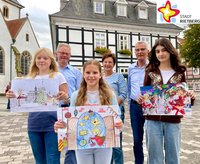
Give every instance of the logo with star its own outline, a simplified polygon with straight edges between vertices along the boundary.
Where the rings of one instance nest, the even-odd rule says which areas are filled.
[[[176,9],[173,9],[171,5],[170,1],[167,1],[165,5],[165,6],[160,7],[159,6],[158,11],[161,12],[163,17],[166,22],[170,23],[171,22],[171,18],[175,17],[176,16],[180,13],[180,10]]]

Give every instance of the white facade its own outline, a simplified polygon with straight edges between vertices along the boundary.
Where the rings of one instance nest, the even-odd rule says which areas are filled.
[[[72,55],[70,64],[75,66],[81,68],[84,62],[90,59],[94,58],[101,61],[102,55],[100,55],[95,52],[95,48],[99,46],[102,47],[106,47],[112,51],[116,56],[117,60],[116,65],[116,71],[126,74],[129,65],[137,60],[134,52],[134,47],[136,42],[140,40],[145,41],[149,44],[149,49],[153,46],[156,40],[161,37],[169,38],[174,46],[177,47],[177,37],[182,30],[181,28],[173,25],[157,25],[154,16],[156,19],[156,5],[152,3],[141,0],[125,0],[121,1],[115,0],[95,0],[91,1],[89,0],[74,2],[76,1],[65,1],[61,0],[61,10],[54,14],[50,15],[50,24],[53,48],[55,50],[58,43],[63,42],[71,44]],[[97,13],[95,7],[97,1],[105,4],[104,13]],[[127,7],[127,14],[119,16],[118,7],[122,5]],[[129,49],[132,53],[131,57],[119,51],[123,49]],[[145,13],[139,14],[141,9],[145,10]],[[72,9],[76,7],[76,11]]]
[[[3,63],[0,63],[1,69],[3,66],[3,73],[0,73],[0,83],[1,85],[0,90],[0,94],[4,93],[6,87],[10,80],[14,79],[16,77],[15,60],[15,55],[13,51],[12,46],[16,47],[19,52],[21,57],[23,52],[28,52],[31,56],[31,58],[38,47],[39,49],[39,45],[32,28],[30,22],[28,18],[22,18],[20,18],[20,9],[22,8],[20,4],[16,4],[8,3],[4,0],[0,0],[0,29],[0,47],[2,51],[3,55]],[[9,29],[8,25],[7,27],[7,22],[11,21],[15,21],[13,25],[15,25],[18,21],[22,21],[22,19],[23,19],[23,22],[19,28],[17,32],[15,34],[17,35],[13,35],[13,30]],[[2,11],[4,6],[6,6],[9,10],[9,19],[5,19]],[[26,41],[26,36],[28,36],[28,41]]]
[[[2,12],[3,12],[3,8],[4,6],[8,7],[9,11],[9,17],[4,19],[7,19],[5,20],[19,19],[20,17],[20,8],[15,5],[14,6],[11,2],[11,4],[3,0],[0,0],[0,7]]]
[[[10,77],[9,78],[10,71],[9,67],[10,63],[10,45],[12,42],[12,38],[5,22],[1,13],[0,11],[0,29],[4,29],[5,30],[0,30],[0,48],[3,50],[5,63],[4,62],[3,68],[4,66],[4,74],[0,74],[0,82],[1,86],[0,89],[0,93],[3,93],[4,91],[5,86],[8,84]]]

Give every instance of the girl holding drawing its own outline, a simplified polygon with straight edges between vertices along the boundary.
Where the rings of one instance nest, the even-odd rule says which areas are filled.
[[[89,60],[84,64],[83,69],[83,79],[80,86],[79,90],[74,92],[71,97],[70,107],[71,106],[80,106],[99,105],[118,105],[117,99],[116,97],[109,87],[107,86],[102,77],[101,66],[99,62],[95,60]],[[112,148],[93,148],[91,149],[84,149],[76,150],[76,156],[78,164],[86,164],[84,163],[91,164],[110,164],[112,155]],[[58,128],[64,128],[64,126],[62,122],[61,121],[57,121],[54,125],[55,130],[56,132]],[[118,129],[122,129],[123,124],[120,118],[119,120],[115,125]]]
[[[110,52],[107,53],[102,56],[102,63],[104,70],[104,75],[103,77],[104,79],[107,83],[113,90],[115,93],[117,97],[118,103],[120,107],[121,113],[121,118],[124,123],[124,116],[125,111],[124,106],[124,102],[127,96],[127,87],[125,79],[123,75],[124,74],[114,72],[113,69],[115,65],[116,61],[116,59],[115,55]],[[118,148],[113,148],[113,150],[112,163],[123,164],[124,162],[123,158],[122,141],[122,131],[120,134],[120,147]]]
[[[28,122],[28,134],[33,153],[35,160],[36,164],[60,164],[60,152],[58,151],[57,140],[57,135],[54,131],[54,126],[53,128],[54,123],[57,119],[57,115],[56,111],[54,112],[31,112],[29,113]],[[65,79],[62,74],[58,72],[56,61],[55,61],[53,53],[49,49],[45,48],[39,48],[35,53],[34,58],[31,65],[29,70],[28,79],[57,79],[59,82],[59,92],[57,96],[58,101],[59,100],[63,100],[65,101],[68,97],[68,92],[67,85]],[[11,98],[15,97],[15,94],[10,89],[6,94],[7,98]]]
[[[156,163],[161,164],[165,163],[168,164],[179,164],[180,162],[179,156],[181,137],[181,127],[180,123],[183,116],[172,116],[150,115],[145,115],[145,122],[146,136],[148,155],[148,164],[154,164]],[[144,86],[153,85],[157,85],[175,83],[185,82],[185,76],[186,66],[181,65],[178,53],[171,43],[168,39],[164,38],[157,40],[155,44],[150,52],[149,63],[146,68],[144,83]],[[193,92],[189,93],[193,101],[196,98]],[[141,95],[137,102],[141,103],[143,99]],[[163,152],[163,147],[165,152],[165,159]]]

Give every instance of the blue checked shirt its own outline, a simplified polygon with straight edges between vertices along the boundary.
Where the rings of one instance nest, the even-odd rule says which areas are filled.
[[[59,70],[64,76],[66,80],[68,87],[68,93],[71,98],[72,93],[77,90],[78,90],[82,79],[82,74],[79,69],[72,67],[74,66],[69,65],[64,68],[65,69],[59,68]]]
[[[145,73],[145,68],[148,63],[147,61],[146,64],[142,67],[138,67],[137,63],[138,62],[134,63],[129,66],[128,73],[128,102],[129,106],[130,104],[131,99],[136,100],[137,100],[139,95],[140,95],[140,87],[143,86],[144,79]]]

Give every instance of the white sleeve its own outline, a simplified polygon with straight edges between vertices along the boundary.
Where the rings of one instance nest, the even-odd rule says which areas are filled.
[[[64,77],[61,73],[57,73],[56,76],[56,77],[59,81],[59,85],[61,85],[65,83],[67,83]]]

